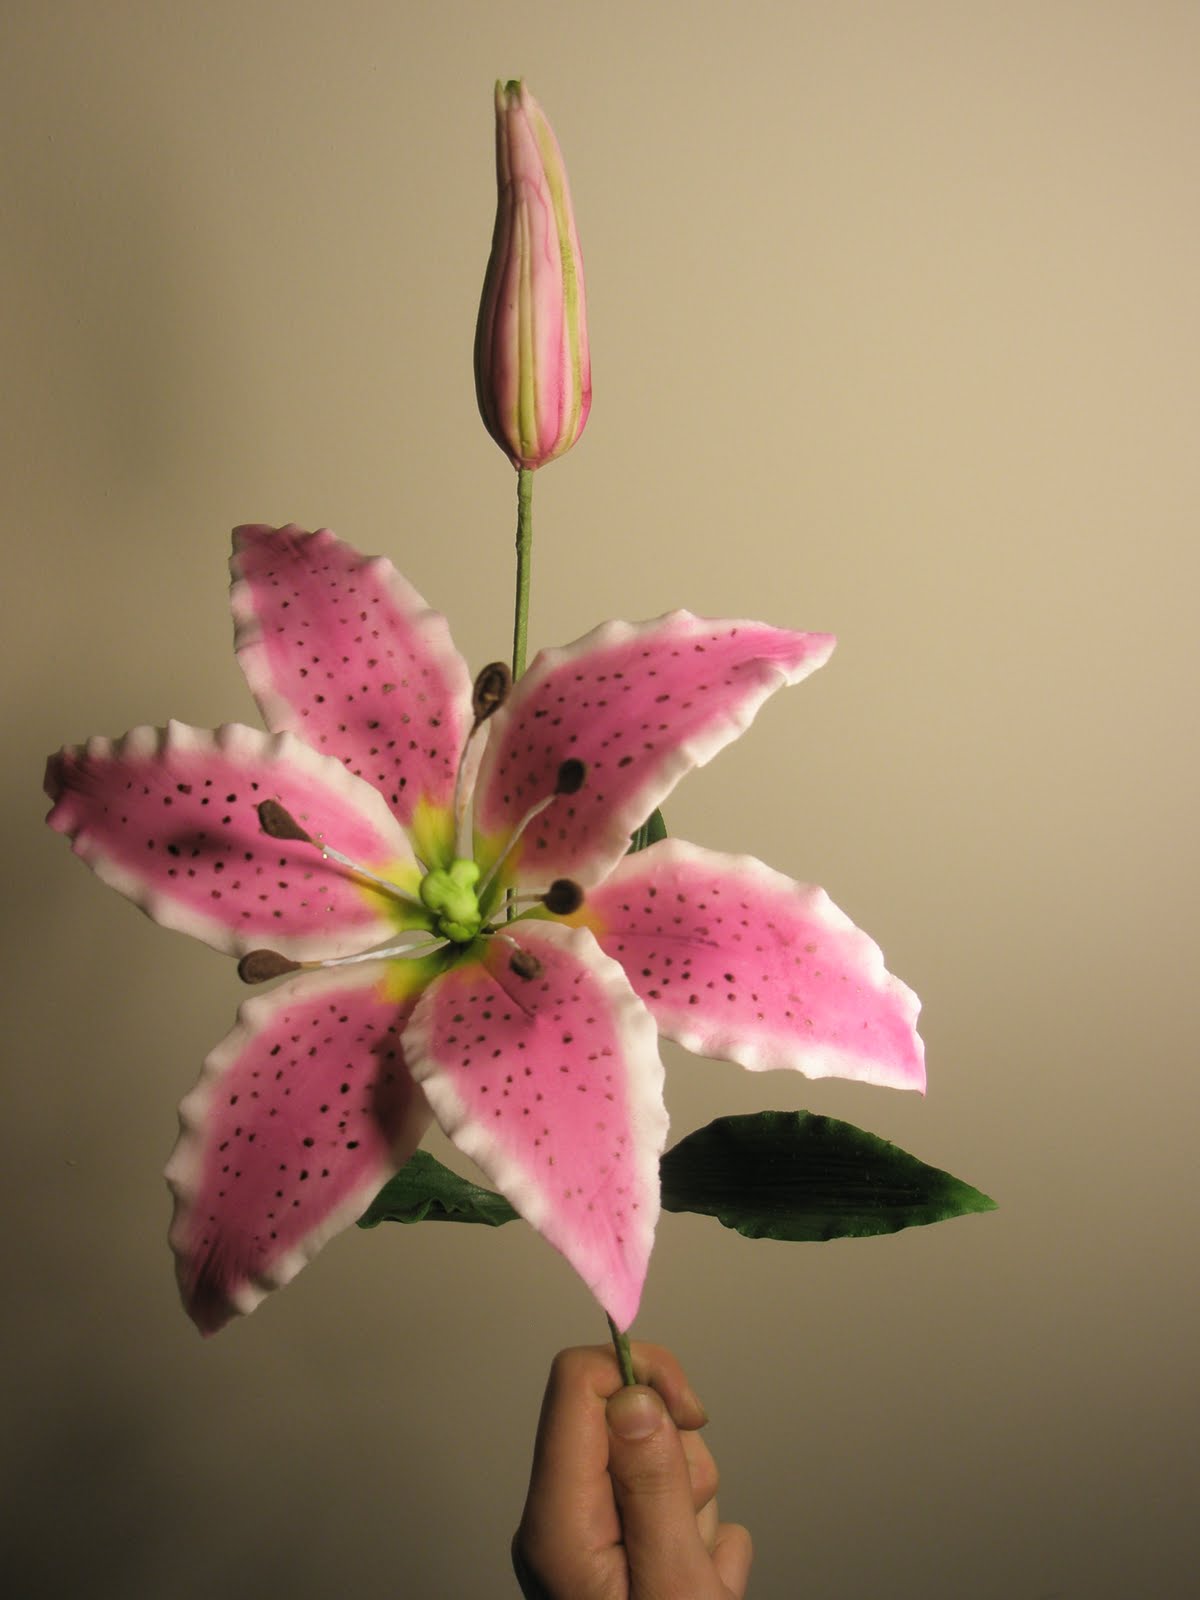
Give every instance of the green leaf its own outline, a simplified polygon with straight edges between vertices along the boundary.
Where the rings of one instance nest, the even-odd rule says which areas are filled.
[[[659,842],[669,835],[660,809],[656,808],[643,825],[646,835],[646,846]]]
[[[412,1223],[428,1220],[479,1223],[497,1226],[516,1219],[517,1214],[504,1198],[455,1174],[424,1150],[417,1150],[404,1167],[383,1187],[358,1223],[361,1228],[372,1228],[385,1221]]]
[[[663,1208],[710,1215],[747,1237],[801,1241],[870,1236],[995,1208],[995,1202],[974,1188],[872,1134],[841,1121],[804,1112],[769,1112],[722,1118],[683,1139],[662,1158]]]
[[[667,837],[667,830],[661,811],[657,809],[635,830],[627,853],[636,853]]]
[[[663,1209],[709,1215],[748,1237],[801,1241],[870,1236],[995,1208],[994,1202],[976,1189],[850,1123],[802,1112],[769,1112],[719,1119],[690,1135],[663,1156],[661,1165]],[[382,1189],[358,1224],[367,1229],[384,1222],[448,1221],[502,1225],[518,1215],[502,1197],[455,1174],[425,1151],[418,1150],[403,1169]]]

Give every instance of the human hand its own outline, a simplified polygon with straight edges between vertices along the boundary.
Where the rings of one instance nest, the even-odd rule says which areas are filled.
[[[631,1354],[640,1386],[626,1389],[610,1346],[569,1349],[555,1357],[545,1392],[525,1510],[511,1549],[514,1569],[526,1600],[743,1600],[752,1556],[750,1537],[743,1526],[719,1523],[715,1496],[718,1480],[716,1464],[697,1431],[708,1419],[672,1353],[656,1346],[634,1343]]]

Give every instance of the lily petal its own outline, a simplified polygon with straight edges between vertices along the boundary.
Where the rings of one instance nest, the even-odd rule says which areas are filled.
[[[55,803],[46,821],[71,839],[74,851],[108,884],[126,895],[162,926],[191,934],[223,952],[239,954],[266,942],[295,960],[365,951],[400,928],[427,926],[424,912],[359,883],[309,844],[265,836],[256,807],[266,799],[278,800],[302,823],[353,859],[403,885],[417,876],[410,846],[378,794],[367,784],[288,734],[271,736],[236,723],[209,732],[171,721],[164,730],[141,725],[116,742],[97,736],[84,746],[66,747],[48,761],[44,788]]]
[[[879,947],[841,912],[821,889],[797,884],[752,857],[720,855],[671,838],[625,859],[602,886],[591,893],[578,918],[591,928],[602,948],[620,962],[663,1033],[695,1053],[735,1061],[752,1070],[793,1068],[813,1078],[832,1075],[893,1087],[925,1091],[924,1046],[915,1028],[920,1002],[908,987],[886,971]]]
[[[602,954],[587,931],[523,921],[512,924],[513,936],[540,967],[535,976],[522,978],[509,966],[515,951],[501,936],[489,939],[483,960],[460,964],[433,982],[418,1004],[403,1039],[406,1058],[444,1131],[521,1213],[574,1267],[622,1329],[632,1322],[640,1299],[659,1210],[658,1163],[667,1131],[662,1068],[653,1021],[617,964]]]
[[[471,684],[466,665],[454,647],[445,618],[433,611],[385,558],[366,558],[325,529],[310,534],[294,526],[245,525],[234,530],[231,601],[239,662],[269,729],[295,731],[321,752],[332,755],[379,789],[402,824],[411,829],[424,801],[434,808],[446,809],[452,800],[458,759],[470,721]]]
[[[236,1314],[249,1312],[273,1289],[291,1280],[332,1235],[354,1222],[383,1183],[407,1161],[429,1123],[429,1110],[406,1069],[400,1036],[423,974],[375,961],[352,969],[297,978],[243,1004],[236,1027],[208,1056],[200,1081],[180,1107],[181,1135],[165,1173],[176,1200],[170,1236],[184,1306],[203,1334],[214,1333]]]
[[[540,653],[497,715],[481,767],[475,808],[481,858],[496,854],[517,822],[535,803],[554,792],[560,766],[570,758],[584,763],[585,777],[580,792],[560,796],[527,830],[506,871],[518,883],[538,887],[562,875],[588,886],[599,882],[625,854],[632,833],[689,770],[705,763],[748,727],[761,704],[776,688],[799,681],[827,661],[835,643],[830,635],[789,632],[753,622],[705,620],[681,610],[648,623],[606,623],[569,646]]]

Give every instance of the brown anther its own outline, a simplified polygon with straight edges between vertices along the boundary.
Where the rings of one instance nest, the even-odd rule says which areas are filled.
[[[269,949],[259,949],[247,953],[239,960],[237,971],[242,981],[248,984],[258,984],[300,969],[299,963]]]
[[[552,882],[549,888],[541,898],[543,904],[553,915],[568,916],[578,910],[584,899],[583,891],[577,883],[564,877]]]
[[[503,705],[511,689],[512,677],[509,667],[503,662],[498,661],[485,666],[476,677],[473,688],[472,701],[475,728],[487,720]]]
[[[274,800],[264,800],[256,807],[262,831],[272,838],[283,840],[294,840],[310,844],[314,842],[311,837],[279,802]]]
[[[575,758],[567,758],[559,767],[556,780],[555,791],[556,795],[568,795],[576,793],[582,787],[586,773],[586,768],[583,762]]]
[[[518,976],[527,981],[535,979],[542,973],[542,963],[529,951],[518,948],[513,952],[509,962],[510,969]]]

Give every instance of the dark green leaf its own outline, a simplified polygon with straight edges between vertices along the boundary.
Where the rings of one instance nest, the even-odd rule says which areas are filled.
[[[643,825],[646,835],[646,844],[650,845],[659,842],[667,837],[667,829],[660,809],[656,809]]]
[[[995,1208],[992,1199],[945,1172],[929,1166],[895,1146],[846,1122],[802,1112],[768,1112],[719,1119],[680,1141],[662,1160],[663,1208],[710,1215],[748,1237],[800,1241],[822,1241],[844,1237],[864,1237]]]
[[[657,809],[637,828],[632,836],[628,853],[636,853],[667,837],[667,830],[661,811]]]
[[[663,1208],[712,1216],[746,1236],[802,1241],[869,1236],[994,1208],[994,1202],[976,1189],[848,1123],[803,1112],[766,1112],[719,1119],[685,1138],[662,1158],[661,1168]],[[517,1216],[504,1198],[455,1174],[424,1151],[417,1151],[406,1166],[382,1189],[358,1224],[368,1228],[383,1222],[456,1221],[499,1226]]]
[[[427,1220],[480,1223],[497,1226],[515,1219],[517,1214],[502,1197],[457,1175],[423,1150],[418,1150],[379,1193],[357,1225],[368,1229],[386,1221],[413,1223]]]

